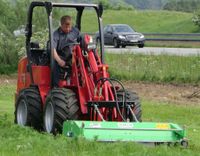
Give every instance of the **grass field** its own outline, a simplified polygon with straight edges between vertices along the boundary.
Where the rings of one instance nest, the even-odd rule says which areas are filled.
[[[110,155],[120,156],[123,155],[130,156],[134,155],[143,156],[156,156],[154,155],[164,156],[162,155],[170,156],[174,155],[179,156],[188,156],[193,155],[191,156],[199,155],[200,151],[200,139],[199,135],[200,127],[200,120],[199,122],[200,114],[200,106],[191,106],[186,103],[185,105],[177,105],[169,103],[161,103],[150,101],[142,97],[143,121],[171,122],[186,126],[187,133],[187,137],[189,140],[189,146],[186,150],[179,146],[175,147],[161,146],[154,147],[150,147],[143,145],[132,143],[100,143],[91,141],[87,141],[82,138],[76,139],[70,139],[63,136],[57,136],[55,137],[51,135],[37,132],[29,128],[22,128],[13,124],[14,115],[13,117],[14,107],[13,105],[14,101],[15,84],[2,84],[0,87],[0,155],[5,156],[20,155],[32,155],[36,156],[45,155],[67,155],[74,156],[81,155],[81,156],[88,155],[95,156]]]
[[[103,21],[104,25],[109,24],[120,23],[127,24],[131,26],[136,30],[139,32],[152,33],[150,32],[159,33],[193,33],[200,32],[200,29],[192,23],[192,18],[193,14],[189,13],[178,12],[172,11],[142,11],[122,10],[118,11],[110,10],[105,10],[103,16]],[[96,32],[97,30],[97,24],[94,12],[92,11],[88,11],[83,14],[82,25],[82,31],[89,32]]]
[[[182,56],[157,55],[153,55],[131,54],[127,53],[123,54],[111,54],[107,53],[105,54],[106,62],[109,66],[109,72],[111,73],[112,77],[122,80],[131,80],[151,82],[155,82],[160,83],[158,82],[167,83],[176,83],[174,84],[183,83],[188,83],[196,85],[200,85],[200,73],[199,75],[200,67],[200,56],[190,56],[186,57]],[[11,71],[7,73],[13,73],[13,71]]]
[[[109,64],[112,77],[113,77],[124,80],[130,80],[145,81],[154,82],[177,83],[186,83],[199,84],[200,80],[200,74],[199,76],[200,66],[200,58],[199,56],[195,57],[196,56],[186,57],[175,56],[161,55],[156,56],[154,55],[150,55],[130,54],[106,54],[106,62]]]

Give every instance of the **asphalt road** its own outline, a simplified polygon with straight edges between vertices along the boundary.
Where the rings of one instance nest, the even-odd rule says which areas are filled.
[[[165,54],[169,55],[186,56],[191,56],[191,55],[195,56],[199,55],[200,57],[200,48],[170,48],[154,47],[146,47],[142,48],[134,47],[118,48],[114,48],[111,46],[106,46],[105,48],[105,52],[110,53],[114,53],[118,54],[127,53],[141,54],[152,55],[158,55]]]

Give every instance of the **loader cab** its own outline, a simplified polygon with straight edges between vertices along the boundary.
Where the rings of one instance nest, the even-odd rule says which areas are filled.
[[[51,84],[53,79],[53,69],[54,65],[53,54],[53,45],[52,47],[53,39],[53,33],[55,29],[59,26],[58,24],[61,16],[66,15],[71,15],[71,13],[74,13],[73,19],[74,23],[73,25],[79,29],[80,33],[87,32],[87,26],[95,23],[90,20],[88,20],[92,23],[86,23],[84,27],[85,17],[82,22],[82,17],[84,14],[84,10],[88,10],[88,12],[93,9],[96,13],[97,21],[96,23],[98,27],[101,36],[100,53],[101,61],[104,62],[104,42],[102,30],[102,21],[101,17],[103,12],[103,8],[102,5],[86,4],[74,4],[62,3],[42,2],[32,2],[29,8],[27,20],[26,31],[26,53],[27,53],[29,68],[32,65],[41,66],[50,66]],[[38,23],[44,27],[41,29],[44,33],[40,34],[41,31],[38,31],[38,27],[33,28],[33,25],[37,25]],[[41,41],[44,43],[38,42],[37,38],[44,38],[43,34],[45,34],[45,41],[43,40]],[[32,81],[33,82],[32,68],[29,69]],[[42,9],[42,11],[36,12],[36,9]],[[39,17],[43,17],[43,19],[37,18]],[[35,19],[36,23],[33,23]],[[87,19],[87,14],[85,16]],[[34,29],[36,30],[34,33]],[[36,37],[33,36],[36,35]]]

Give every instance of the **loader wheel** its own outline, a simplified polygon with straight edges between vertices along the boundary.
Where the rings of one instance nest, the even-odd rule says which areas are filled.
[[[37,130],[42,130],[42,105],[41,98],[39,92],[37,88],[28,88],[21,91],[17,100],[15,112],[15,123],[16,123],[21,126],[28,126],[32,127]]]
[[[44,130],[48,133],[52,133],[55,135],[62,132],[63,124],[64,121],[69,120],[76,120],[78,119],[80,114],[78,102],[76,95],[72,90],[63,88],[56,88],[52,90],[47,97],[46,100],[44,111]]]
[[[133,109],[133,111],[138,121],[142,121],[141,117],[142,115],[141,105],[139,99],[138,95],[134,92],[132,92],[125,90],[126,94],[125,95],[126,97],[126,101],[133,101],[135,103]],[[117,93],[118,101],[122,101],[123,99],[124,92],[121,90],[117,91]],[[126,117],[130,119],[130,121],[135,121],[135,120],[131,114],[130,112],[129,116]]]

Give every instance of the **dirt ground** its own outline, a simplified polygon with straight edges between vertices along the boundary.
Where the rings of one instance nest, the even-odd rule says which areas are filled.
[[[186,105],[190,104],[195,105],[200,105],[200,87],[198,86],[187,85],[183,85],[161,84],[156,84],[139,82],[139,83],[128,81],[130,82],[124,82],[125,88],[130,89],[128,90],[136,91],[139,95],[141,97],[147,100],[157,101],[164,102],[168,102],[176,104],[181,104]]]
[[[177,104],[181,104],[186,105],[190,104],[195,105],[200,105],[200,86],[184,85],[161,84],[149,83],[140,82],[124,81],[123,83],[126,89],[133,91],[136,91],[142,99],[156,101],[163,102],[167,102]],[[16,78],[17,76],[16,75],[10,76],[1,76],[0,74],[0,87],[9,84],[16,84],[17,82]]]
[[[17,75],[8,76],[2,75],[4,76],[0,75],[0,87],[3,86],[10,84],[16,84],[17,82]]]

